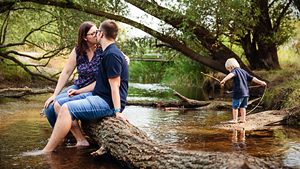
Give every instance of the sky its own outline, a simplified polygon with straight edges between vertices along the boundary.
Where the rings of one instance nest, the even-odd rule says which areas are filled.
[[[149,27],[156,30],[160,28],[159,27],[160,20],[152,16],[151,16],[138,8],[130,4],[128,4],[129,8],[129,13],[127,17],[133,20],[148,26]],[[150,35],[138,29],[126,24],[122,23],[121,22],[121,27],[125,29],[129,37],[137,37],[150,36]]]

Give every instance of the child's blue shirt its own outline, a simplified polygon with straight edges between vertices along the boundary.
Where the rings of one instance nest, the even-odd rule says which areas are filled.
[[[249,95],[248,82],[252,81],[253,77],[249,73],[244,70],[240,68],[236,68],[231,71],[234,75],[233,80],[233,98],[236,99],[242,98],[245,97],[249,97]]]

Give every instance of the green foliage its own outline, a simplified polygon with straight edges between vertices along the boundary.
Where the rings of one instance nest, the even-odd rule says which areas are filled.
[[[271,71],[270,71],[266,73],[265,78],[272,82],[273,83],[269,84],[271,87],[267,89],[267,91],[264,98],[264,104],[267,109],[275,109],[290,108],[295,106],[299,104],[300,100],[300,80],[299,69],[295,69],[292,67],[287,67],[281,70]]]
[[[187,58],[181,57],[177,57],[173,65],[167,68],[165,73],[164,75],[163,82],[168,84],[170,85],[174,85],[179,84],[183,86],[199,86],[199,84],[202,84],[203,77],[201,73],[205,69],[204,66],[203,66],[198,63]]]
[[[143,83],[159,83],[162,79],[163,76],[165,72],[166,66],[165,67],[164,63],[152,62],[139,62],[131,61],[129,68],[130,76],[130,82]]]
[[[296,83],[295,88],[295,90],[290,94],[283,107],[286,108],[291,108],[297,105],[299,105],[300,97],[300,77],[299,80],[298,80],[293,83]]]
[[[30,75],[27,73],[21,68],[16,66],[12,63],[11,62],[7,63],[4,63],[4,62],[0,60],[0,79],[3,83],[3,81],[13,82],[11,83],[20,82],[28,82],[32,80]]]
[[[169,62],[165,63],[147,62],[139,62],[131,61],[129,68],[130,72],[130,81],[133,82],[152,83],[163,82],[170,85],[181,84],[183,82],[187,83],[184,85],[198,86],[201,84],[202,76],[200,72],[204,70],[204,67],[197,62],[193,61],[190,59],[184,57],[179,53],[168,48],[160,47],[155,46],[162,43],[151,37],[143,37],[141,38],[137,38],[129,39],[120,43],[121,48],[126,55],[130,56],[131,59],[149,58],[158,57],[167,60],[174,61],[174,63]]]

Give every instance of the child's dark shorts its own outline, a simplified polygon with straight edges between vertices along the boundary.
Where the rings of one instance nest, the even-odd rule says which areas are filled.
[[[248,101],[248,97],[242,97],[244,98],[234,99],[233,97],[232,102],[232,108],[235,109],[243,108],[247,108]]]

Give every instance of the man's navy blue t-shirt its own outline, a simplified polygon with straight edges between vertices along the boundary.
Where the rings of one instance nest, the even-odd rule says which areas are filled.
[[[248,82],[252,81],[253,77],[249,73],[244,70],[240,68],[235,68],[230,72],[234,74],[233,81],[233,98],[235,99],[239,99],[245,97],[249,97],[249,95]]]
[[[119,90],[120,94],[121,104],[121,113],[125,107],[127,95],[128,93],[128,65],[123,54],[118,48],[115,43],[113,43],[108,46],[103,52],[103,58],[100,65],[99,72],[96,78],[96,84],[93,93],[93,95],[97,95],[101,97],[103,99],[109,104],[110,108],[114,108],[111,91],[110,85],[108,79],[120,76],[121,82]]]

